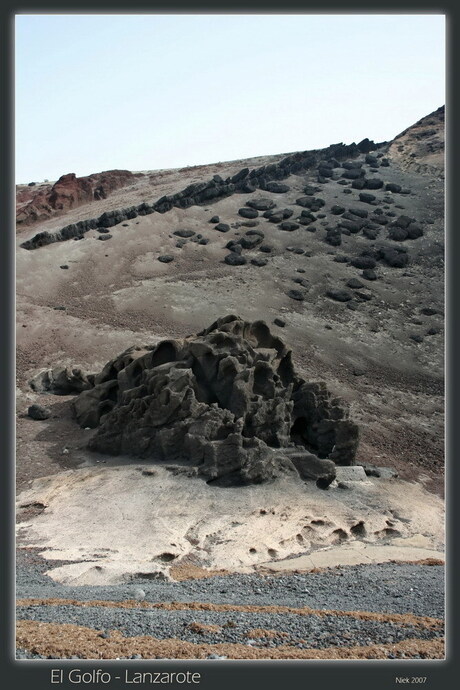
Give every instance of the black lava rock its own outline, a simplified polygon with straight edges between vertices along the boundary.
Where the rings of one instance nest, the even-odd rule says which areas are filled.
[[[336,301],[342,302],[346,302],[352,299],[352,294],[345,290],[341,289],[331,289],[326,291],[326,296]]]
[[[28,416],[35,420],[43,420],[48,419],[51,415],[51,411],[47,408],[37,404],[32,404],[28,409]]]

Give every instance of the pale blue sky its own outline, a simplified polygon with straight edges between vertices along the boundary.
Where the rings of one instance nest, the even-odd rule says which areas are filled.
[[[16,182],[54,180],[70,171],[80,176],[115,168],[137,171],[186,166],[325,147],[333,143],[359,141],[365,137],[379,141],[389,140],[404,129],[445,103],[445,19],[442,14],[388,15],[248,14],[144,14],[44,14],[15,16],[15,62]]]

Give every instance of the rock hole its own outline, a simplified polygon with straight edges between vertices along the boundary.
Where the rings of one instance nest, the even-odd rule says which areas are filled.
[[[365,526],[363,521],[359,521],[357,524],[353,525],[350,529],[351,534],[355,536],[365,536],[366,532]]]
[[[271,557],[276,557],[277,555],[277,551],[275,549],[269,548],[268,551],[268,555]]]
[[[169,552],[164,552],[157,556],[155,560],[159,560],[163,562],[170,562],[177,558],[177,555]]]
[[[387,527],[382,530],[374,532],[375,535],[379,537],[388,538],[392,538],[401,536],[401,534],[398,530],[391,528]]]
[[[304,541],[303,536],[299,533],[296,535],[296,539],[299,544],[302,544]]]
[[[313,520],[312,519],[311,524],[322,526],[326,525],[324,521],[320,519],[315,519],[317,520]]]
[[[334,543],[340,543],[348,539],[348,535],[343,529],[339,528],[331,532],[334,537]]]
[[[254,548],[252,546],[249,550],[250,554],[251,552],[252,554],[257,552],[258,551]]]

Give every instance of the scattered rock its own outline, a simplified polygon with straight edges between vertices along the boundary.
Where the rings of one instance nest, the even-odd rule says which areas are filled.
[[[376,200],[376,196],[369,193],[363,192],[359,193],[359,198],[362,202],[371,204]]]
[[[304,293],[298,290],[294,289],[289,289],[286,294],[292,299],[299,301],[303,301],[305,298]]]
[[[367,268],[363,270],[362,275],[365,279],[369,281],[373,281],[377,280],[378,276],[376,272],[373,269]]]
[[[33,391],[40,392],[49,392],[58,395],[69,395],[82,392],[92,387],[92,376],[84,373],[79,368],[58,367],[43,371],[38,374],[28,382]]]
[[[346,302],[352,299],[352,294],[347,291],[343,289],[331,289],[326,291],[326,296],[336,301],[341,302]]]
[[[238,210],[238,214],[244,218],[253,219],[258,217],[258,211],[252,208],[248,208],[244,207]]]
[[[318,211],[325,205],[325,201],[323,199],[315,197],[304,196],[296,199],[296,204],[309,209],[314,212]]]
[[[48,419],[51,415],[51,411],[49,409],[38,404],[32,404],[28,409],[28,416],[35,420],[44,420]]]
[[[394,193],[398,193],[400,192],[402,188],[400,185],[393,183],[387,183],[385,186],[385,190]]]
[[[283,320],[277,317],[276,317],[273,322],[273,323],[279,327],[284,328],[286,324],[287,323]]]
[[[247,258],[233,251],[232,252],[224,257],[224,261],[229,265],[234,266],[241,265],[245,265],[247,262]]]
[[[185,229],[180,229],[173,232],[174,235],[179,237],[182,238],[189,238],[194,236],[195,232],[191,230]]]
[[[351,288],[354,289],[359,289],[364,287],[364,285],[359,279],[355,278],[351,278],[351,279],[347,281],[346,285]]]
[[[158,257],[158,261],[162,262],[163,263],[169,263],[173,261],[174,259],[175,258],[171,255],[163,255]]]
[[[270,210],[276,207],[276,203],[272,200],[268,198],[261,198],[257,199],[253,199],[245,203],[247,206],[254,209],[258,211],[265,211]]]
[[[372,257],[368,256],[360,256],[352,259],[351,262],[352,266],[359,269],[371,269],[376,267],[376,261]]]
[[[220,223],[215,226],[215,228],[216,230],[223,233],[230,231],[230,226],[227,224],[223,223]]]
[[[99,235],[97,239],[102,241],[106,241],[111,239],[112,237],[113,236],[109,233],[110,234]]]
[[[210,223],[215,224],[220,222],[220,217],[218,215],[214,215],[209,221]]]
[[[274,182],[268,182],[265,186],[265,190],[274,193],[285,193],[290,191],[290,187],[286,184],[281,183],[272,181]]]
[[[286,231],[293,231],[299,228],[300,226],[298,223],[290,221],[284,221],[278,226],[281,230]]]

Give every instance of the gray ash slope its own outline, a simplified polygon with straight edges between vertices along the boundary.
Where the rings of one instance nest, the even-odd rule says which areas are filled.
[[[387,144],[336,145],[319,152],[295,153],[275,163],[251,168],[250,163],[226,179],[191,184],[189,191],[168,193],[161,207],[150,201],[126,218],[113,208],[115,196],[95,228],[74,237],[81,242],[57,242],[68,235],[46,229],[25,241],[38,248],[47,232],[53,243],[30,252],[18,249],[30,272],[45,256],[62,258],[60,276],[52,276],[59,286],[59,301],[54,303],[33,285],[24,289],[29,307],[56,311],[48,317],[54,333],[74,318],[134,332],[152,323],[157,332],[182,336],[224,313],[240,313],[245,320],[263,320],[285,330],[285,337],[310,379],[332,380],[338,394],[352,402],[359,416],[354,420],[364,429],[358,460],[372,463],[374,452],[402,472],[411,464],[428,472],[438,491],[442,458],[444,209],[442,169],[437,176],[422,174],[402,165],[406,145],[408,160],[418,156],[417,142],[423,141],[422,155],[443,131],[443,108],[416,125],[415,129]],[[20,376],[30,377],[30,358],[45,366],[45,362],[29,355],[38,348],[36,337],[23,350],[20,342],[18,361]],[[68,214],[73,233],[84,210]],[[94,366],[84,347],[80,350],[86,370]],[[106,360],[116,354],[106,343]],[[110,238],[101,244],[93,240]],[[410,463],[399,460],[405,454]]]

